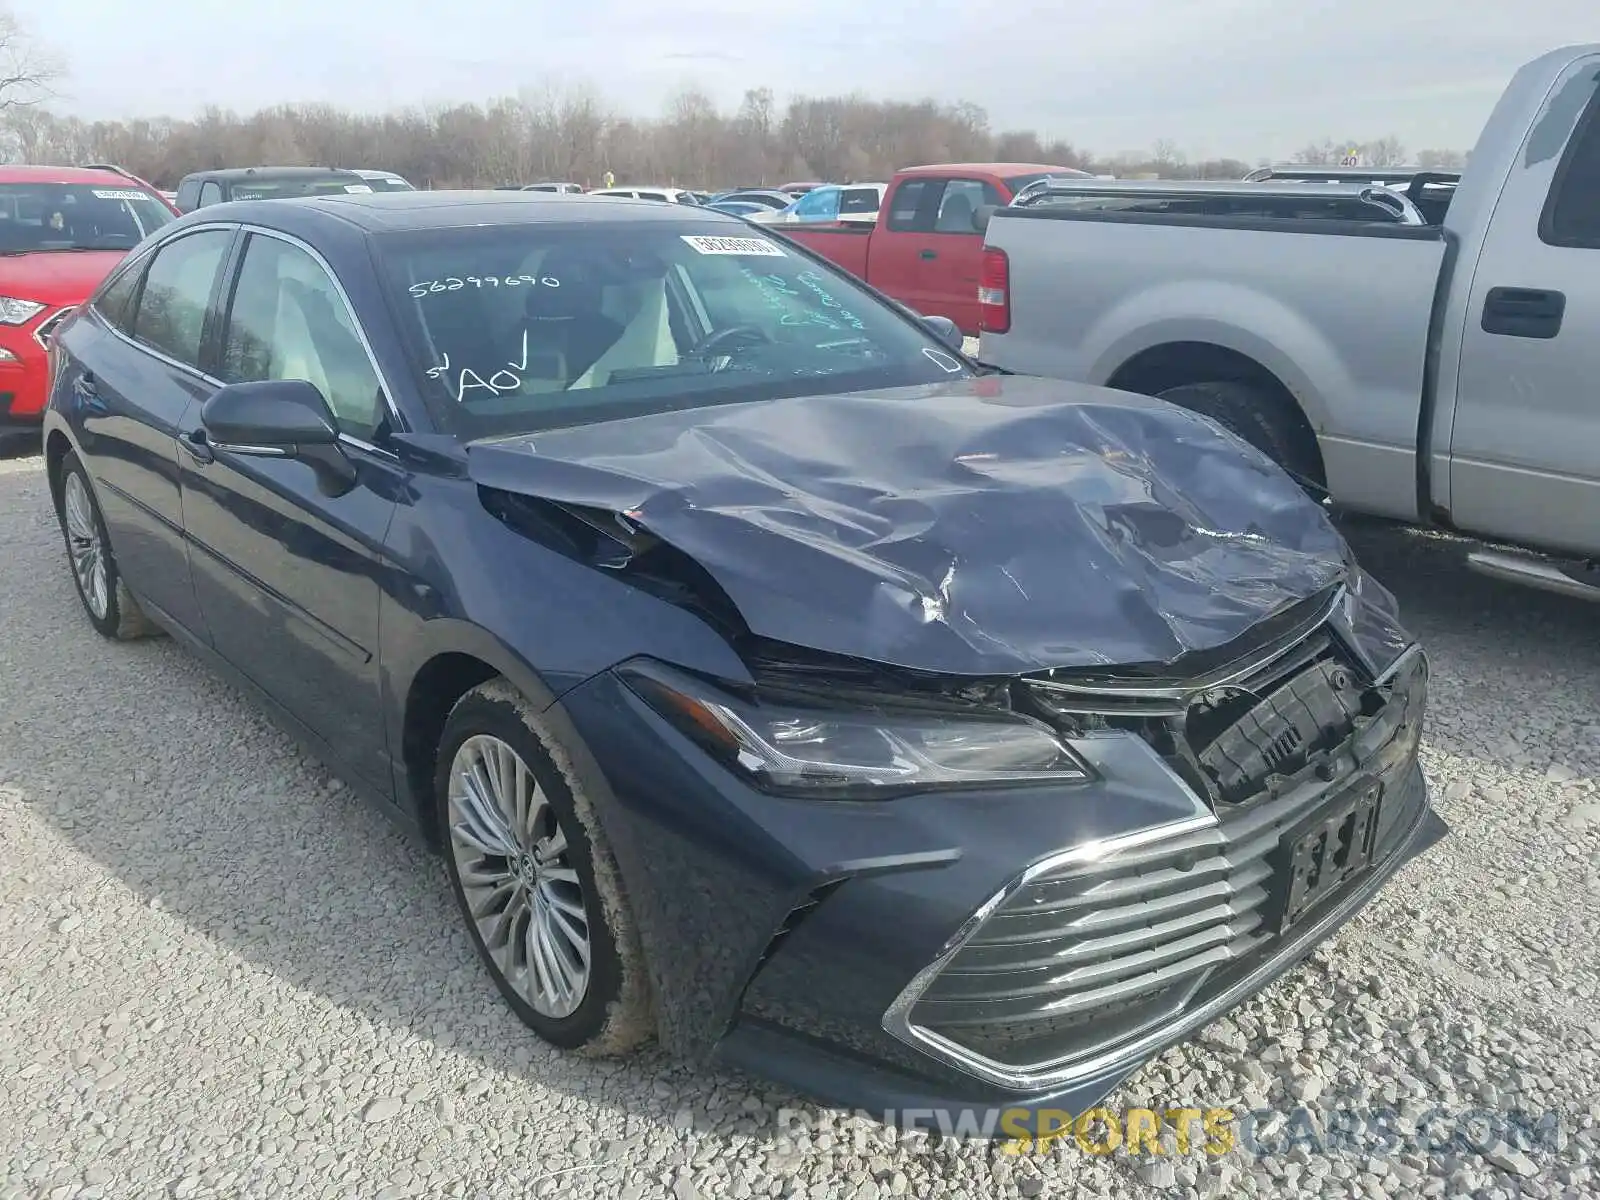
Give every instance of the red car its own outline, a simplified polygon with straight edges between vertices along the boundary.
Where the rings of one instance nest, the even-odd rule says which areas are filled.
[[[48,393],[48,341],[51,330],[96,287],[125,254],[153,230],[177,218],[177,211],[145,182],[114,168],[88,167],[0,166],[0,442],[39,425]]]

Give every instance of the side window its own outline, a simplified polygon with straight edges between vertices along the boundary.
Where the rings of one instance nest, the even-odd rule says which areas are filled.
[[[188,212],[197,207],[200,188],[200,181],[186,178],[180,182],[175,201],[176,206],[183,212]]]
[[[204,206],[222,202],[223,198],[220,184],[213,180],[203,182],[199,193],[198,206]]]
[[[838,215],[839,189],[821,188],[807,193],[797,203],[794,211],[796,216],[809,219],[825,220]]]
[[[132,264],[112,278],[94,302],[94,307],[106,321],[123,332],[132,334],[133,303],[148,259]]]
[[[663,193],[646,191],[641,191],[634,194],[641,199],[665,202],[667,198]]]
[[[932,189],[942,186],[942,180],[916,179],[901,183],[894,191],[888,216],[888,228],[897,231],[909,231],[924,230],[929,226],[920,222],[919,218]]]
[[[848,214],[872,214],[879,210],[881,200],[877,189],[858,188],[844,190],[840,206],[841,215]]]
[[[1541,238],[1548,244],[1571,247],[1600,248],[1600,91],[1597,91],[1575,128],[1563,159],[1556,172],[1540,225]]]
[[[216,276],[234,238],[231,230],[208,230],[174,239],[158,249],[147,272],[133,323],[133,336],[180,362],[198,368],[205,317]]]
[[[271,236],[250,236],[230,306],[223,342],[222,378],[229,383],[279,379],[307,380],[317,387],[329,405],[342,432],[372,441],[380,430],[386,410],[381,386],[345,301],[322,265],[300,247]]]
[[[986,182],[967,179],[952,179],[946,183],[939,207],[935,230],[942,233],[978,234],[972,223],[974,213],[982,205],[1004,205],[1003,200],[997,188]]]

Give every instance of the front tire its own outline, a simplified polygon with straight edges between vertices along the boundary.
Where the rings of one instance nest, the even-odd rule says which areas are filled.
[[[56,499],[58,519],[65,541],[74,582],[87,618],[99,634],[111,640],[131,640],[160,632],[156,626],[145,616],[123,582],[114,557],[106,527],[87,474],[76,453],[69,451],[62,460]]]
[[[652,1031],[648,990],[636,931],[614,860],[589,801],[574,786],[537,730],[525,698],[498,678],[470,691],[452,709],[441,738],[434,783],[441,838],[453,892],[478,955],[510,1008],[539,1036],[555,1046],[592,1055],[620,1054],[643,1042]]]

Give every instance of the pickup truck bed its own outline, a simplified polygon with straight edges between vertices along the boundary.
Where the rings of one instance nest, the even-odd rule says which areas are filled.
[[[1353,181],[1202,184],[1046,180],[993,214],[986,231],[981,357],[1000,367],[1158,395],[1216,418],[1343,506],[1532,551],[1522,563],[1497,558],[1494,573],[1600,598],[1600,392],[1600,45],[1564,48],[1532,61],[1513,77],[1460,177],[1416,178],[1402,191]]]

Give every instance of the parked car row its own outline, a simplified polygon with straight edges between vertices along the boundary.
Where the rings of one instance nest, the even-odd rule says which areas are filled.
[[[110,639],[163,630],[235,682],[363,795],[437,847],[485,974],[524,1023],[557,1047],[622,1053],[653,1034],[671,1051],[760,1073],[831,1102],[863,1109],[1088,1108],[1139,1065],[1288,970],[1441,833],[1418,761],[1428,671],[1389,594],[1360,568],[1325,511],[1264,454],[1182,407],[1117,391],[996,371],[963,356],[949,315],[920,316],[832,264],[789,227],[764,227],[701,205],[534,192],[386,193],[341,189],[288,198],[231,200],[163,221],[57,328],[43,450],[70,573],[88,623]],[[921,168],[890,185],[888,221],[859,237],[919,265],[942,263],[953,217],[1049,168]]]

